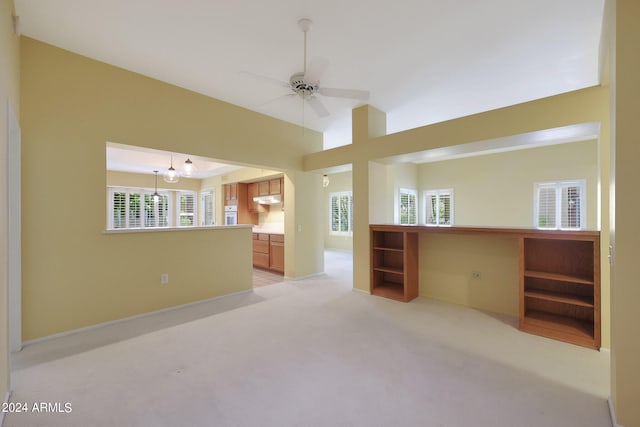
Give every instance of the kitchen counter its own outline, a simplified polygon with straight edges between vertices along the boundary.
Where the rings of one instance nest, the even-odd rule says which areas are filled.
[[[254,226],[252,230],[254,234],[255,233],[270,234],[284,235],[284,227],[272,226]]]

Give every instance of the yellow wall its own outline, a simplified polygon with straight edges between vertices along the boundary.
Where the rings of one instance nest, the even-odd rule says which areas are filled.
[[[8,334],[8,306],[7,269],[8,265],[7,242],[8,229],[7,224],[7,195],[7,122],[7,105],[11,108],[19,119],[20,108],[19,89],[20,80],[19,51],[19,39],[13,32],[12,22],[13,0],[0,0],[0,59],[0,110],[0,206],[4,207],[0,211],[0,273],[0,325],[0,401],[4,401],[5,396],[10,387],[10,380]]]
[[[613,132],[612,140],[615,147],[613,170],[614,181],[612,187],[615,197],[612,226],[614,249],[611,288],[611,320],[612,396],[618,424],[627,427],[640,426],[640,371],[639,367],[640,353],[640,311],[637,306],[640,299],[640,286],[638,278],[638,256],[640,245],[640,224],[638,217],[640,202],[637,196],[640,179],[640,123],[638,115],[640,111],[640,48],[640,3],[636,0],[617,0],[614,4],[613,24],[615,45],[611,74],[613,120],[611,124]]]
[[[296,190],[309,193],[314,184],[296,171],[301,165],[301,155],[321,148],[321,135],[289,124],[23,37],[21,41],[22,78],[23,180],[23,339],[27,340],[200,299],[251,288],[251,229],[219,230],[193,230],[105,235],[106,189],[106,142],[110,141],[173,152],[185,152],[230,163],[252,164],[278,170],[290,170]],[[322,272],[321,244],[292,236],[299,251],[288,254],[285,260],[292,276]],[[313,212],[302,209],[295,213],[296,220],[305,225],[304,232],[310,235],[321,232]],[[162,288],[159,276],[169,272],[171,284]],[[177,248],[178,252],[167,252],[167,248]],[[315,261],[296,259],[304,256]],[[81,197],[81,205],[72,204]]]
[[[419,295],[457,304],[461,304],[491,312],[517,316],[519,307],[518,300],[519,293],[518,242],[516,238],[433,234],[419,236]],[[472,271],[481,273],[480,279],[472,279]]]
[[[329,174],[329,185],[323,189],[323,223],[322,227],[324,231],[324,244],[325,248],[348,250],[353,250],[353,240],[351,235],[335,235],[330,233],[330,193],[348,191],[352,191],[352,175],[351,171]]]
[[[466,158],[423,164],[419,167],[420,190],[419,199],[420,222],[424,222],[422,191],[426,190],[454,188],[454,224],[461,226],[508,226],[529,228],[534,226],[534,183],[548,181],[586,179],[586,207],[587,229],[597,229],[597,207],[598,159],[597,141],[592,140]]]

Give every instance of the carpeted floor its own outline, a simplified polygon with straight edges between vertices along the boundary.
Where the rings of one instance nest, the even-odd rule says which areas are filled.
[[[4,426],[472,426],[563,426],[610,427],[606,399],[609,393],[609,358],[607,354],[519,332],[514,319],[422,298],[406,304],[351,291],[349,252],[327,252],[327,275],[255,288],[253,292],[180,310],[185,313],[164,313],[28,346],[14,357],[12,402],[28,404],[28,413],[7,413]],[[30,410],[37,402],[56,403],[60,411],[40,413]]]

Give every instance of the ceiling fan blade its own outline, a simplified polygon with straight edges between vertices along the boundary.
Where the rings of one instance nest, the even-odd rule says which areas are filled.
[[[312,58],[308,68],[304,76],[305,80],[312,82],[319,82],[322,76],[328,67],[329,63],[327,59],[319,57]]]
[[[290,87],[289,83],[263,75],[257,74],[247,71],[240,71],[239,74],[250,77],[256,79],[269,82],[278,86],[286,88],[290,88]]]
[[[268,105],[285,98],[298,96],[294,93],[292,93],[288,94],[282,95],[257,105],[252,108],[256,109],[260,109]]]
[[[325,96],[345,98],[355,99],[357,100],[366,101],[369,99],[370,93],[369,91],[351,89],[329,88],[324,88],[320,87],[318,91],[321,95]]]
[[[329,116],[329,112],[319,99],[319,98],[315,97],[311,96],[313,97],[309,97],[305,98],[311,108],[313,109],[317,116],[321,117],[325,117]]]

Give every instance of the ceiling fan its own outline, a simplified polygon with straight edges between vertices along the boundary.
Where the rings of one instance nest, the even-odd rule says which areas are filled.
[[[328,65],[328,61],[321,58],[313,58],[307,69],[307,35],[312,25],[312,21],[306,18],[303,18],[298,21],[298,25],[304,34],[304,54],[303,71],[292,74],[287,82],[247,72],[245,74],[275,83],[283,87],[287,88],[292,92],[264,103],[259,106],[262,107],[284,97],[288,97],[299,96],[315,113],[318,117],[327,117],[330,113],[321,101],[319,96],[346,98],[367,101],[369,98],[369,91],[353,89],[331,88],[322,87],[320,84],[320,79]]]

